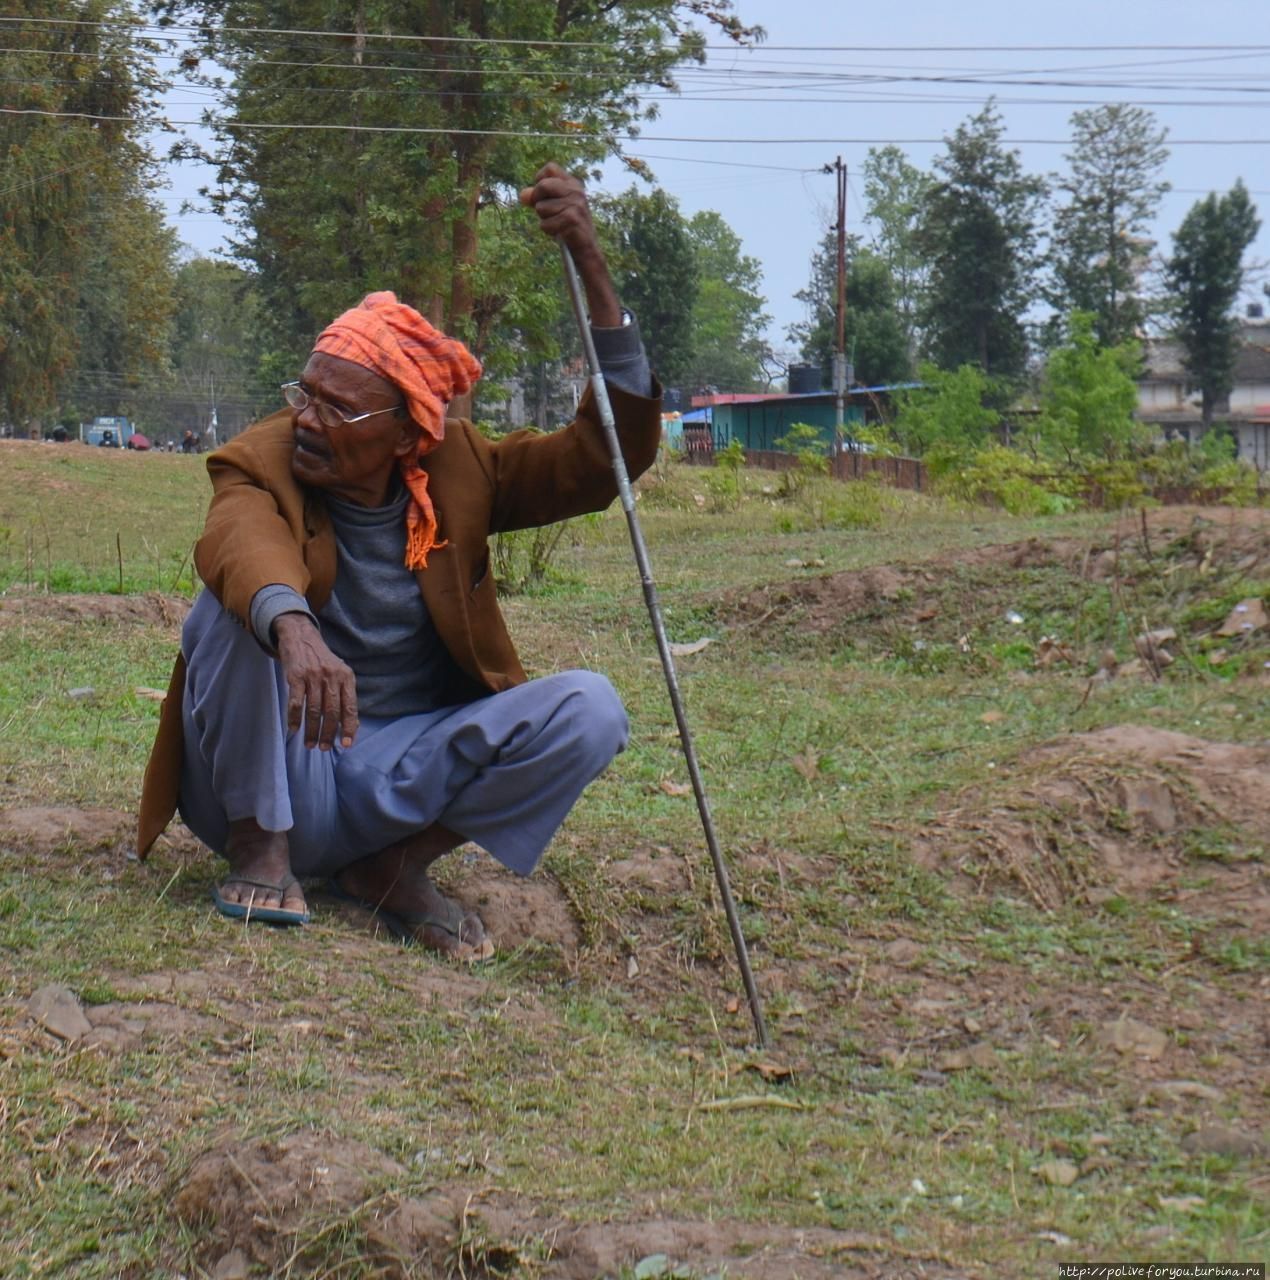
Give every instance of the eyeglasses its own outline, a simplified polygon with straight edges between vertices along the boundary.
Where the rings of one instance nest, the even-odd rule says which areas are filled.
[[[311,405],[320,423],[329,429],[354,424],[381,413],[388,412],[399,412],[405,408],[405,403],[352,416],[348,415],[331,405],[310,395],[297,381],[281,384],[281,389],[288,404],[298,411],[302,411]]]

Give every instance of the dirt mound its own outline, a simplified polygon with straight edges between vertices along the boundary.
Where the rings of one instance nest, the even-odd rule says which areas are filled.
[[[912,590],[913,572],[885,567],[874,568],[847,571],[771,585],[725,597],[719,610],[723,620],[758,627],[769,622],[796,622],[810,634],[822,634],[833,630],[845,621],[890,609],[904,592]]]
[[[205,1263],[214,1274],[245,1274],[250,1263],[267,1268],[316,1262],[334,1220],[344,1227],[343,1262],[370,1262],[385,1277],[481,1277],[532,1274],[546,1280],[587,1280],[615,1274],[654,1255],[664,1255],[669,1269],[683,1267],[763,1280],[859,1280],[879,1276],[933,1280],[958,1274],[922,1251],[897,1254],[895,1246],[862,1233],[780,1227],[723,1220],[703,1221],[656,1217],[643,1220],[579,1225],[487,1186],[447,1185],[418,1198],[399,1198],[376,1190],[406,1174],[401,1165],[363,1144],[305,1130],[278,1140],[227,1140],[196,1159],[172,1201],[179,1219],[208,1227]]]
[[[29,592],[13,587],[0,596],[0,625],[31,619],[77,622],[108,622],[112,624],[154,625],[179,628],[191,606],[191,602],[183,597],[153,592],[137,595],[93,594],[48,594]]]
[[[489,935],[496,941],[500,952],[506,953],[528,945],[537,944],[559,951],[568,959],[577,954],[581,939],[579,927],[566,896],[554,879],[541,873],[528,880],[496,866],[487,866],[452,882],[458,896],[464,904],[478,911]]]
[[[794,625],[811,636],[829,633],[852,621],[880,619],[918,624],[927,622],[948,607],[943,597],[958,576],[980,579],[997,571],[1060,569],[1081,580],[1133,582],[1140,576],[1184,578],[1188,573],[1211,578],[1222,571],[1250,575],[1270,559],[1270,513],[1257,509],[1181,507],[1128,513],[1092,538],[1040,538],[961,549],[908,565],[879,566],[800,578],[722,596],[716,608],[722,622],[749,627]]]
[[[219,1258],[239,1249],[249,1260],[267,1267],[305,1248],[331,1221],[363,1208],[375,1179],[404,1173],[400,1165],[361,1143],[343,1141],[307,1130],[275,1141],[263,1139],[248,1143],[233,1138],[197,1158],[176,1193],[172,1206],[181,1221],[212,1224],[212,1246]]]
[[[1270,843],[1270,747],[1233,745],[1130,724],[1065,738],[1026,752],[1005,768],[990,792],[978,788],[964,794],[915,840],[915,854],[924,865],[957,871],[963,885],[1014,884],[1037,905],[1050,910],[1072,900],[1098,902],[1120,893],[1193,898],[1193,909],[1256,928],[1270,921],[1270,895],[1259,856]],[[1193,893],[1180,882],[1202,866],[1208,883]]]

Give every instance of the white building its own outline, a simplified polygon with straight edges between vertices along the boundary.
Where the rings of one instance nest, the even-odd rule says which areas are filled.
[[[1270,320],[1255,314],[1240,322],[1239,347],[1234,370],[1234,385],[1228,399],[1215,409],[1215,420],[1228,423],[1237,441],[1239,457],[1263,471],[1270,471]],[[1182,364],[1182,347],[1174,338],[1151,339],[1145,344],[1146,372],[1139,381],[1138,418],[1159,425],[1166,437],[1196,442],[1203,433],[1200,392],[1189,380]]]

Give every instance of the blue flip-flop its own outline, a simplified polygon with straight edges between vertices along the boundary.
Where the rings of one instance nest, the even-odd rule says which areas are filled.
[[[284,897],[287,890],[299,882],[293,873],[288,873],[277,883],[258,880],[239,875],[232,875],[220,886],[213,887],[212,897],[217,910],[226,918],[280,925],[304,925],[310,923],[309,911],[298,911],[281,907],[269,907],[257,906],[252,903],[231,902],[223,897],[220,888],[232,885],[242,885],[254,890],[275,892]]]

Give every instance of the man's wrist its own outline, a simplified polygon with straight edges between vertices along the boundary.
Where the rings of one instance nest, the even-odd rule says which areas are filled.
[[[273,621],[272,628],[275,647],[281,647],[282,643],[291,635],[299,634],[302,628],[311,628],[314,624],[311,614],[299,612],[287,612],[279,615]]]

